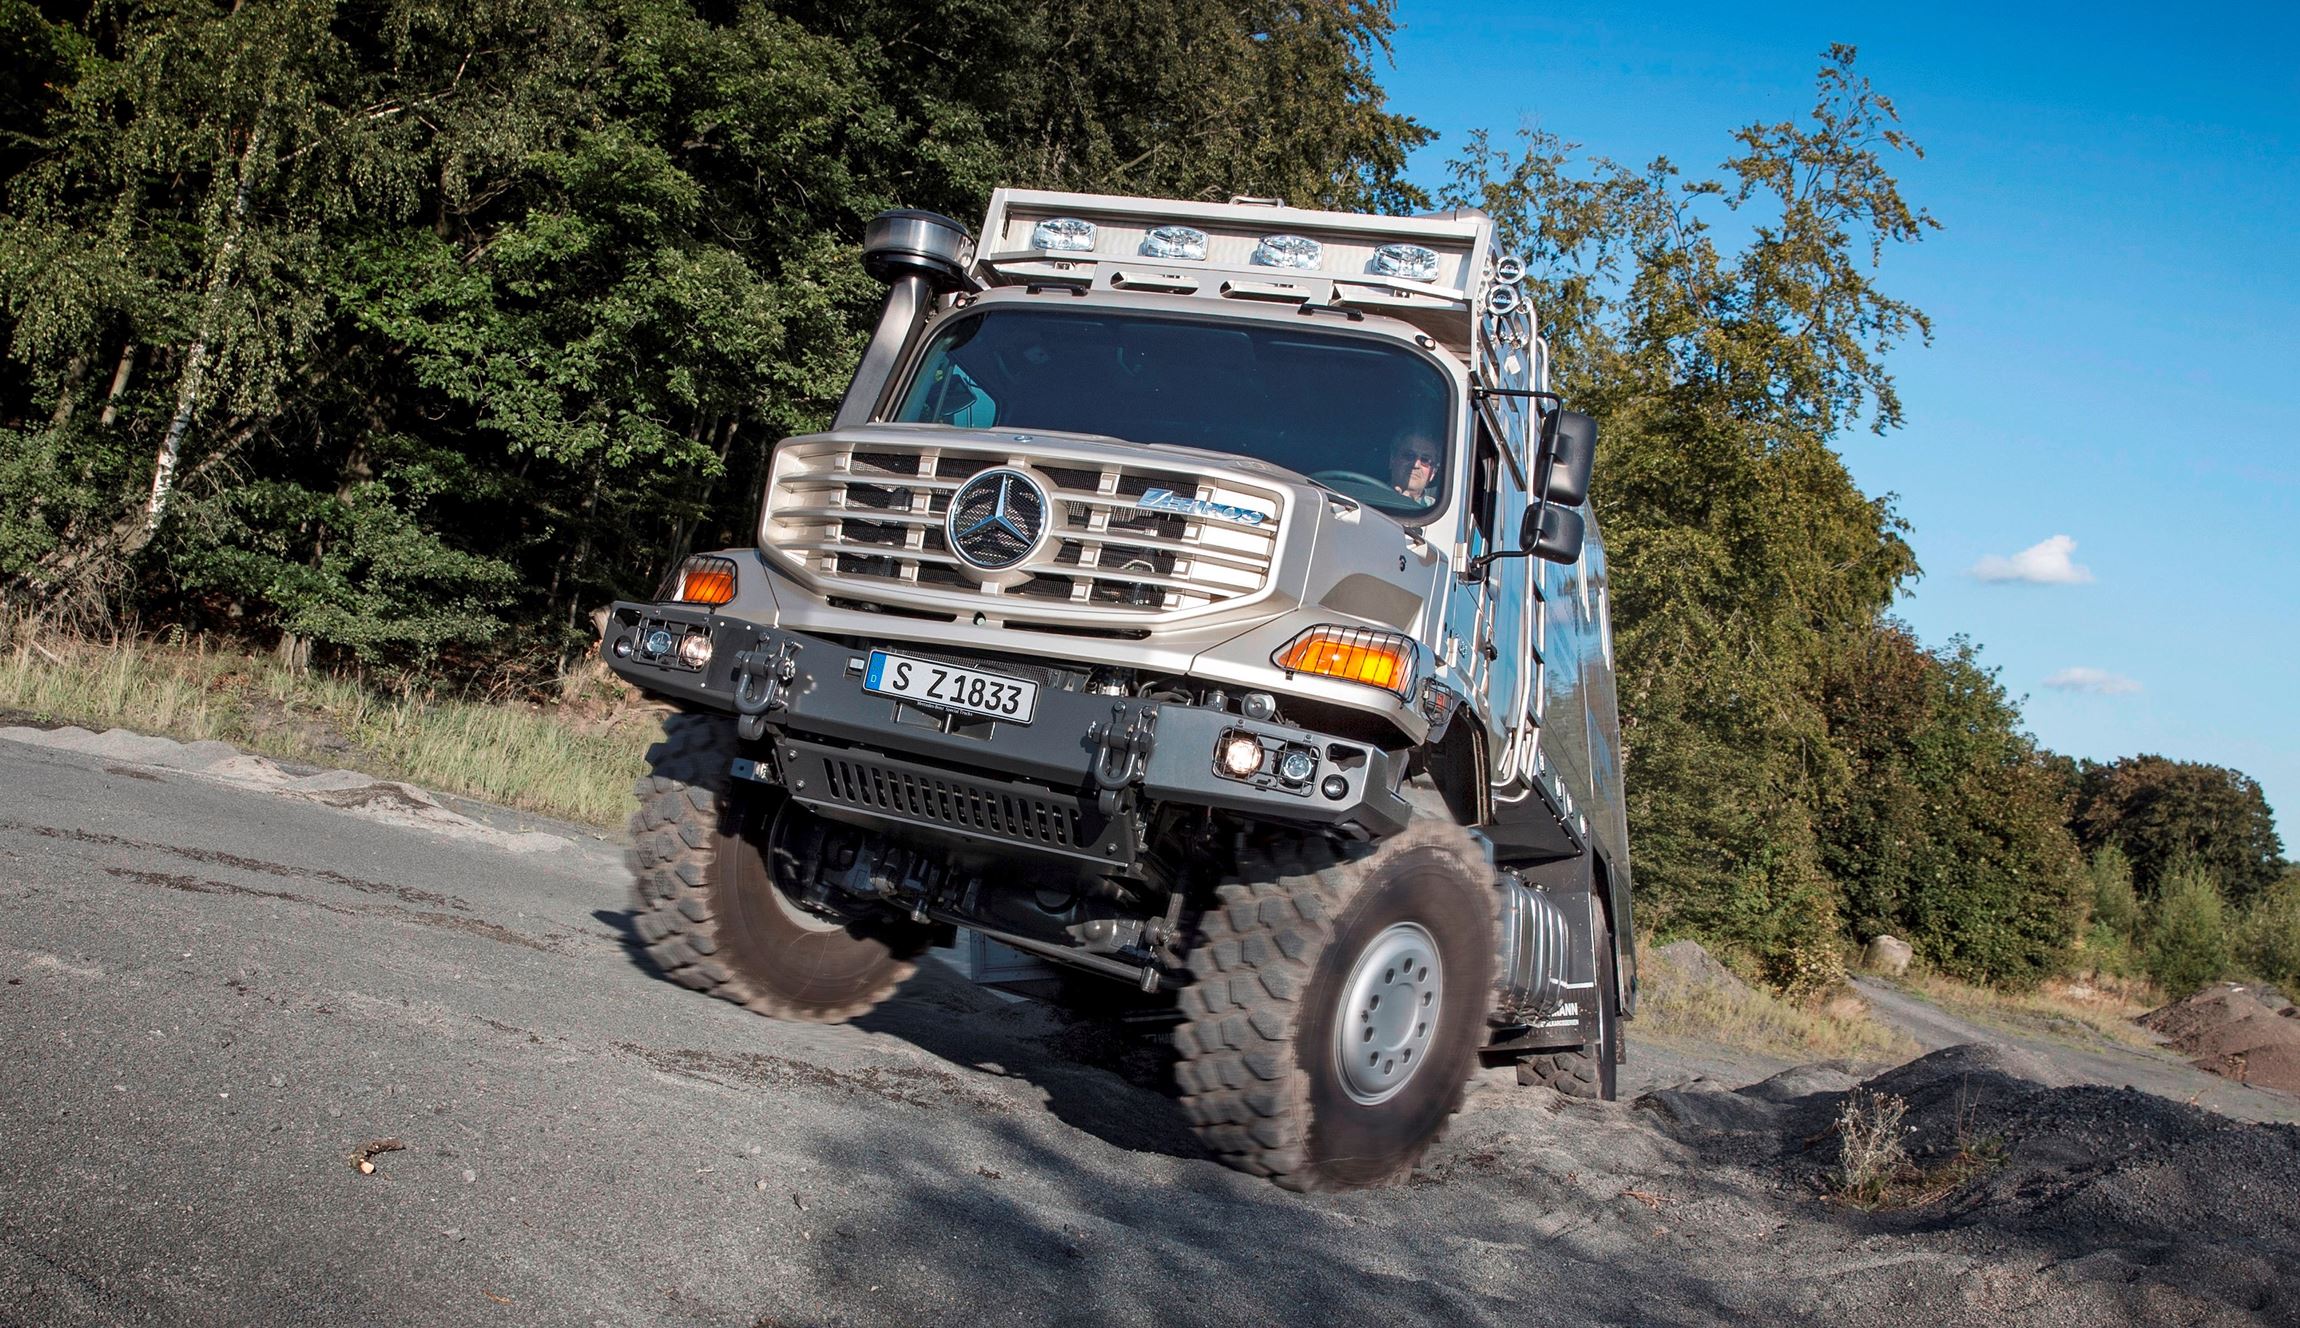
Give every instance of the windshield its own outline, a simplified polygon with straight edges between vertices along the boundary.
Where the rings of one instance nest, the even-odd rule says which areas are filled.
[[[894,419],[959,427],[1074,431],[1251,456],[1283,466],[1371,506],[1398,515],[1426,515],[1444,501],[1449,391],[1443,371],[1408,348],[1378,339],[1242,320],[1225,322],[1092,311],[997,308],[951,320],[929,343]]]

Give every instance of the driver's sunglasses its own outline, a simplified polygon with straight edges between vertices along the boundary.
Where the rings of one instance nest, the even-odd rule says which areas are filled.
[[[1433,470],[1437,468],[1439,458],[1436,453],[1416,450],[1406,454],[1404,460],[1409,464],[1419,464],[1427,466]]]

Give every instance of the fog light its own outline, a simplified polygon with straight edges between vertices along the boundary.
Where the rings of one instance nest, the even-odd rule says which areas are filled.
[[[679,644],[678,651],[681,661],[689,667],[698,670],[702,669],[711,658],[713,647],[709,636],[697,633],[686,636]]]
[[[1248,733],[1233,731],[1224,736],[1218,747],[1217,760],[1222,772],[1233,778],[1246,779],[1258,772],[1263,761],[1263,750],[1258,739]]]
[[[673,639],[668,630],[658,627],[647,633],[643,645],[643,653],[652,656],[661,656],[666,654],[672,649]]]
[[[1317,760],[1312,753],[1298,749],[1289,749],[1280,756],[1277,768],[1279,776],[1286,784],[1299,786],[1307,783],[1316,772]]]
[[[633,647],[631,638],[627,635],[616,638],[611,649],[617,658],[627,658],[631,655]]]
[[[1327,799],[1339,801],[1347,796],[1349,789],[1348,782],[1344,776],[1337,774],[1328,776],[1320,785],[1320,791]]]
[[[1262,691],[1250,691],[1241,698],[1240,711],[1246,718],[1260,722],[1270,721],[1275,715],[1277,710],[1277,700],[1272,694]]]

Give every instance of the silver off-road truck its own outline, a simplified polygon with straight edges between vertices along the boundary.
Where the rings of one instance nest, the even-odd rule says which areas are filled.
[[[1472,212],[1399,219],[1231,204],[999,191],[976,243],[956,222],[924,212],[887,212],[867,230],[864,262],[891,290],[833,428],[776,446],[754,546],[689,558],[653,602],[615,604],[601,646],[618,674],[679,707],[650,756],[634,826],[638,933],[671,979],[777,1018],[843,1021],[889,997],[928,948],[963,938],[988,977],[991,954],[1123,982],[1171,1012],[1181,1104],[1207,1146],[1231,1164],[1299,1189],[1399,1181],[1441,1131],[1480,1060],[1568,1092],[1608,1097],[1636,988],[1603,550],[1586,503],[1595,427],[1548,392],[1547,348],[1488,219]]]

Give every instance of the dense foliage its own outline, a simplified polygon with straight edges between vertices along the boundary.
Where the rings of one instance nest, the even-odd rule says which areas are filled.
[[[18,50],[0,99],[13,109],[0,278],[9,352],[0,398],[0,571],[14,600],[93,617],[124,609],[294,633],[373,664],[548,663],[583,644],[581,614],[616,594],[651,588],[668,558],[748,528],[762,452],[777,437],[819,425],[838,395],[877,293],[854,259],[863,220],[895,204],[973,215],[996,183],[1225,197],[1237,190],[1338,207],[1385,208],[1419,201],[1397,174],[1424,131],[1384,109],[1372,68],[1391,27],[1386,5],[1357,0],[1232,5],[1203,0],[1128,0],[1089,7],[1004,0],[716,5],[670,0],[295,0],[229,7],[195,0],[105,3],[67,22],[0,0],[0,28]]]
[[[0,184],[0,607],[77,622],[170,621],[417,676],[545,678],[588,642],[584,613],[618,594],[644,593],[684,551],[747,539],[766,448],[826,419],[879,296],[854,259],[864,220],[889,205],[975,216],[998,183],[1397,211],[1428,202],[1400,173],[1427,132],[1387,107],[1375,73],[1393,25],[1387,0],[1108,0],[1088,7],[1035,0],[266,0],[100,0],[87,10],[0,0]],[[1843,48],[1829,54],[1809,116],[1745,128],[1716,179],[1621,167],[1536,133],[1507,153],[1480,134],[1456,155],[1450,201],[1485,207],[1526,254],[1566,394],[1603,421],[1599,503],[1610,545],[1642,922],[1733,946],[1792,989],[1830,981],[1845,942],[1892,930],[1947,972],[2021,983],[2059,964],[2091,910],[2134,899],[2085,876],[2067,822],[2070,786],[1970,647],[1923,648],[1887,612],[1917,570],[1890,502],[1861,493],[1835,450],[1849,433],[1901,423],[1886,355],[1930,326],[1876,283],[1884,254],[1933,228],[1892,174],[1914,147]],[[2129,856],[2144,900],[2179,853],[2245,899],[2274,879],[2279,853],[2256,787],[2229,772],[2141,761],[2082,773],[2082,840]],[[2117,914],[2118,945],[2169,944],[2200,926],[2186,903],[2178,922]]]
[[[2275,882],[2283,870],[2282,847],[2272,813],[2258,782],[2240,772],[2212,765],[2141,754],[2106,764],[2086,764],[2080,771],[2074,815],[2075,830],[2087,847],[2113,845],[2131,861],[2136,878],[2149,890],[2183,859],[2216,879],[2234,903],[2243,904]]]

